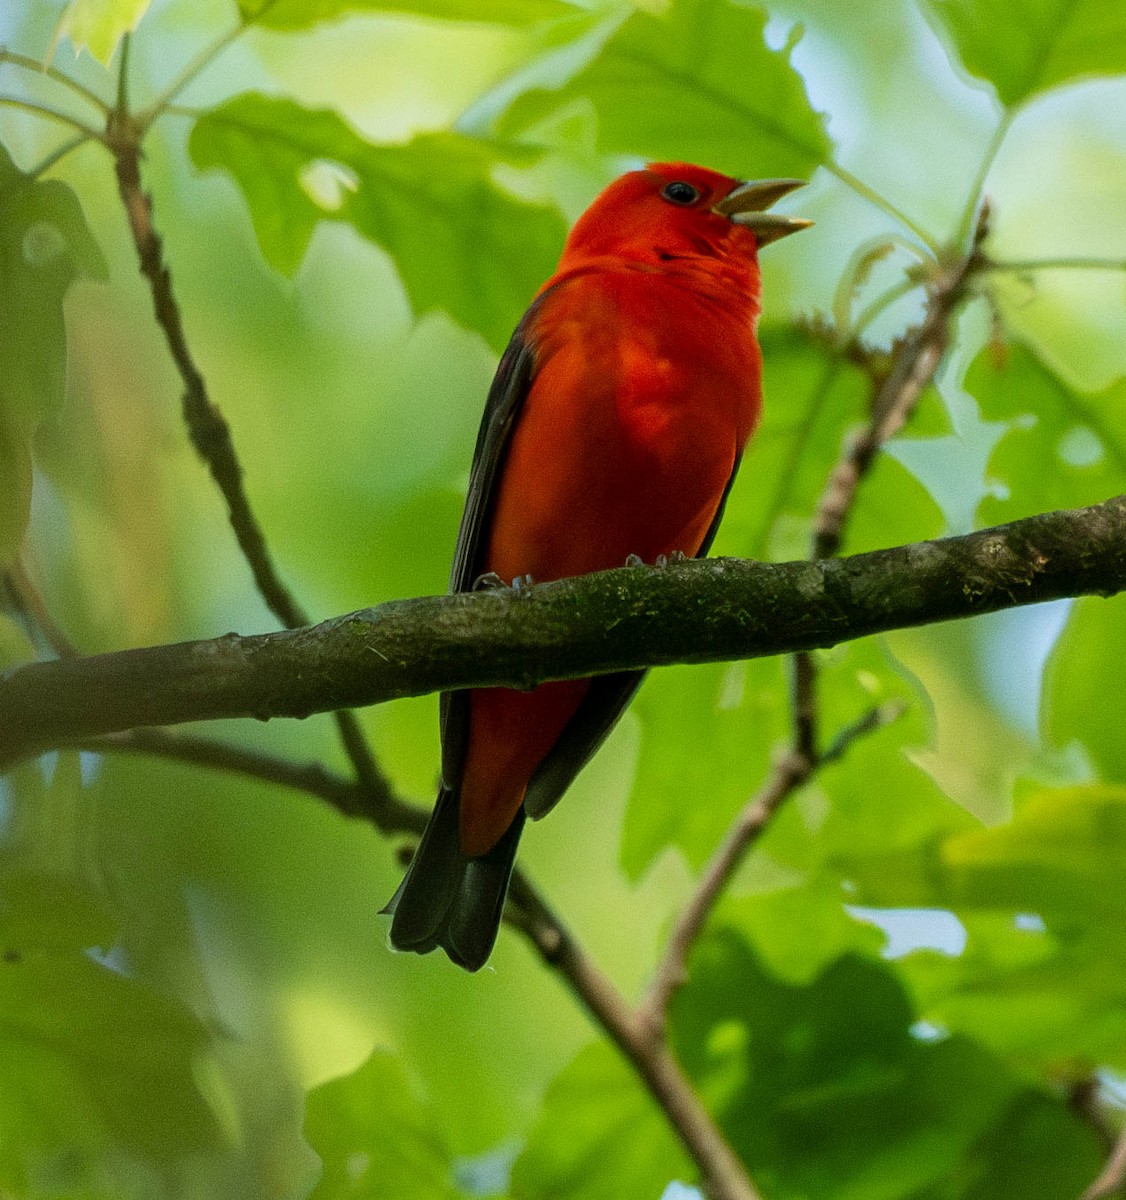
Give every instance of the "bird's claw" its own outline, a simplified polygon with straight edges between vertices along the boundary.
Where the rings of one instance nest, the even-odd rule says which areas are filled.
[[[664,569],[671,565],[676,565],[685,562],[687,558],[683,551],[675,550],[668,555],[662,554],[657,556],[654,563],[655,569]]]
[[[629,568],[635,568],[645,566],[644,560],[636,554],[630,553],[625,560],[625,566]]]
[[[509,587],[500,575],[495,572],[491,571],[478,576],[473,582],[471,591],[488,590],[495,590]]]
[[[533,576],[529,574],[523,574],[514,578],[512,582],[512,589],[519,596],[528,596],[535,583]]]

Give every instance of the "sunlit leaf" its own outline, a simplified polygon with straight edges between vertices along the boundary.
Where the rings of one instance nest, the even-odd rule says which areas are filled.
[[[307,1139],[321,1157],[324,1172],[310,1200],[455,1200],[465,1194],[455,1185],[451,1153],[438,1130],[435,1113],[418,1098],[399,1061],[389,1052],[378,1051],[354,1073],[320,1086],[309,1095],[305,1128]]]
[[[736,929],[754,949],[765,969],[787,983],[808,984],[826,965],[849,951],[876,956],[886,939],[874,926],[851,916],[845,908],[846,895],[836,880],[823,873],[811,885],[789,887],[723,900],[715,915],[715,923]],[[793,930],[800,927],[801,938],[794,937]]]
[[[122,35],[135,29],[153,0],[70,0],[59,20],[56,36],[69,38],[76,50],[87,49],[94,58],[105,64],[110,63]]]
[[[512,1170],[511,1200],[602,1200],[610,1196],[659,1196],[671,1180],[693,1178],[696,1173],[657,1106],[617,1051],[604,1042],[586,1048],[552,1083],[545,1098],[541,1114]]]
[[[404,13],[433,19],[522,25],[567,15],[575,10],[561,0],[237,0],[240,13],[246,22],[270,28],[290,30],[303,29],[318,23],[356,14]]]
[[[802,79],[790,65],[788,50],[770,51],[763,39],[765,16],[760,11],[719,0],[675,0],[661,15],[636,10],[586,67],[556,92],[527,94],[515,103],[500,127],[512,135],[541,119],[550,108],[583,96],[593,102],[599,118],[599,145],[606,151],[657,159],[690,160],[743,177],[808,174],[829,156],[830,148],[822,117],[811,109]]]
[[[1126,660],[1126,597],[1118,596],[1110,599],[1086,598],[1078,601],[1054,649],[1044,676],[1043,723],[1048,737],[1062,747],[1075,740],[1086,750],[1096,771],[1103,780],[1126,783],[1126,738],[1122,737],[1121,719],[1122,665]]]
[[[979,355],[967,373],[964,386],[977,400],[985,418],[1010,422],[1010,429],[999,443],[990,462],[990,472],[1004,487],[1004,497],[987,497],[981,507],[981,521],[988,526],[1052,509],[1092,504],[1126,490],[1126,381],[1121,381],[1097,393],[1084,392],[1066,383],[1027,347],[1018,343],[1010,346],[999,364],[988,348]]]
[[[1126,72],[1126,12],[1116,0],[1023,0],[1018,6],[1003,0],[928,0],[924,8],[951,40],[968,72],[992,84],[1004,105],[1016,106],[1039,92],[1081,79]]]
[[[246,92],[201,117],[192,130],[190,152],[199,169],[220,168],[231,173],[247,199],[258,240],[266,259],[279,271],[292,274],[301,262],[318,221],[343,220],[391,254],[417,313],[443,307],[465,326],[481,331],[496,348],[503,346],[535,290],[551,272],[566,230],[556,211],[518,201],[492,181],[492,172],[501,160],[489,144],[452,133],[423,135],[404,145],[372,145],[331,111],[307,109],[290,100]]]
[[[775,658],[744,663],[673,667],[652,673],[632,706],[641,721],[642,739],[639,765],[622,835],[621,862],[630,877],[637,879],[666,847],[676,846],[695,869],[701,867],[731,821],[761,781],[769,765],[771,750],[787,728],[783,663]]]
[[[965,953],[958,958],[927,953],[912,956],[902,964],[920,999],[925,1017],[947,1028],[967,1032],[1027,1067],[1063,1063],[1122,1062],[1126,1025],[1126,939],[1122,935],[1125,904],[1117,883],[1126,867],[1126,790],[1094,786],[1063,789],[1036,788],[1023,799],[1012,822],[989,829],[968,830],[895,854],[854,861],[852,879],[859,902],[887,906],[919,906],[949,909],[961,919],[969,934]]]

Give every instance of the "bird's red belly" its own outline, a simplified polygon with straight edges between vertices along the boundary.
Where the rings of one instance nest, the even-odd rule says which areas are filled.
[[[732,471],[739,447],[733,412],[695,411],[668,401],[657,387],[625,389],[617,379],[611,392],[579,407],[569,402],[563,369],[557,391],[550,370],[540,376],[512,439],[496,501],[483,571],[494,571],[507,581],[526,574],[539,583],[623,565],[630,554],[652,564],[659,555],[695,555],[707,534]],[[589,686],[585,679],[546,684],[529,693],[497,688],[476,690],[470,699],[469,736],[461,790],[462,848],[470,856],[487,852],[511,822],[528,782],[578,708]]]

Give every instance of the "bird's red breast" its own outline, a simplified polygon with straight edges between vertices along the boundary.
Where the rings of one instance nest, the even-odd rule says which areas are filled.
[[[496,488],[481,567],[508,580],[527,574],[540,583],[622,565],[631,553],[651,564],[661,554],[695,555],[703,544],[759,413],[761,364],[755,333],[759,290],[754,235],[707,210],[687,212],[660,200],[652,178],[639,174],[620,179],[576,225],[555,276],[545,285],[523,335],[533,355],[533,372]],[[588,681],[549,683],[529,693],[487,688],[472,693],[461,793],[461,848],[469,857],[485,853],[505,831],[523,800],[525,786],[583,700]],[[736,180],[679,164],[650,170],[690,179],[719,198],[736,186]]]

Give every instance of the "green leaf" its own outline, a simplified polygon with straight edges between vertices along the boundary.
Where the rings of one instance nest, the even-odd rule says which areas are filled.
[[[814,1196],[827,1200],[901,1200],[931,1186],[945,1198],[981,1193],[939,1187],[957,1179],[1003,1126],[1024,1141],[1032,1131],[1019,1114],[1030,1097],[1073,1131],[1071,1173],[1089,1171],[1097,1158],[1096,1140],[1061,1103],[1023,1090],[994,1057],[966,1037],[924,1041],[912,1034],[914,1015],[902,987],[886,965],[849,956],[837,960],[806,987],[792,987],[770,977],[731,929],[707,937],[692,956],[689,985],[673,1000],[673,1029],[678,1053],[764,1194],[780,1200]],[[1043,1152],[1045,1159],[1057,1151],[1051,1144]],[[980,1164],[967,1180],[971,1189]]]
[[[555,210],[518,201],[492,181],[492,172],[503,161],[490,144],[453,133],[425,134],[402,146],[377,146],[366,141],[333,112],[305,108],[290,100],[246,92],[199,118],[190,137],[190,154],[199,169],[219,168],[231,172],[247,200],[258,241],[268,262],[282,273],[293,273],[301,262],[318,221],[342,220],[391,254],[416,313],[442,307],[463,325],[481,331],[494,347],[503,347],[532,295],[553,269],[566,229]]]
[[[851,916],[845,908],[845,894],[837,881],[824,872],[806,886],[788,887],[755,895],[725,898],[717,908],[714,920],[716,924],[736,929],[754,949],[765,969],[787,983],[807,984],[830,962],[848,952],[877,956],[886,939],[884,934],[872,925]],[[795,929],[800,929],[802,935],[794,936]]]
[[[189,1010],[78,952],[63,953],[8,945],[0,969],[0,1004],[6,1016],[0,1055],[18,1067],[26,1082],[37,1062],[53,1075],[60,1073],[70,1080],[71,1093],[21,1095],[28,1121],[34,1112],[40,1122],[38,1141],[49,1148],[53,1139],[51,1115],[74,1103],[89,1107],[112,1134],[144,1155],[167,1158],[221,1145],[224,1137],[211,1106],[198,1089],[196,1061],[208,1044],[203,1028]]]
[[[1041,722],[1050,741],[1061,747],[1075,741],[1085,748],[1100,779],[1126,784],[1126,741],[1123,737],[1122,663],[1126,661],[1126,595],[1107,599],[1088,597],[1075,602],[1071,616],[1055,645],[1046,668]]]
[[[108,65],[122,36],[135,29],[151,4],[151,0],[71,0],[60,17],[55,36],[68,38],[77,50],[87,49],[98,61]]]
[[[603,1200],[607,1197],[660,1196],[670,1180],[695,1178],[696,1173],[659,1109],[617,1051],[603,1042],[584,1049],[550,1085],[539,1117],[512,1171],[511,1200]]]
[[[1126,870],[1126,792],[1121,788],[1091,786],[1066,789],[1038,789],[1023,801],[1013,821],[991,828],[968,829],[905,849],[903,856],[873,856],[865,863],[858,858],[853,875],[859,902],[878,905],[943,907],[958,912],[975,909],[1038,913],[1047,918],[1121,921],[1126,908],[1126,897],[1107,884]]]
[[[656,672],[647,680],[632,708],[641,721],[642,740],[639,763],[622,834],[621,863],[629,878],[637,880],[669,845],[679,847],[692,868],[700,868],[769,766],[770,751],[787,729],[786,693],[783,661],[773,658],[741,663],[673,667]]]
[[[760,11],[717,0],[675,0],[662,15],[635,11],[605,43],[593,60],[558,91],[531,93],[517,101],[502,120],[500,130],[512,136],[540,121],[548,110],[585,96],[593,103],[599,117],[599,145],[604,151],[661,159],[692,160],[741,177],[807,174],[828,159],[831,147],[822,117],[811,109],[802,79],[789,63],[789,50],[771,51],[762,39],[766,16]]]
[[[305,29],[317,23],[355,14],[401,13],[442,20],[468,21],[476,23],[524,25],[568,15],[576,10],[561,0],[238,0],[240,14],[246,22],[269,28],[286,30]]]
[[[452,1155],[436,1126],[435,1114],[421,1101],[397,1058],[387,1051],[376,1051],[355,1073],[318,1086],[309,1094],[305,1126],[306,1136],[323,1161],[323,1174],[310,1200],[455,1200],[465,1194],[454,1184]]]
[[[967,950],[957,959],[930,953],[912,955],[901,964],[929,1020],[980,1039],[1024,1068],[1059,1070],[1070,1062],[1079,1075],[1096,1063],[1122,1064],[1126,1035],[1126,906],[1119,883],[1126,868],[1126,788],[1092,786],[1061,789],[1035,788],[1022,798],[1013,822],[993,828],[969,830],[895,854],[854,862],[852,876],[857,902],[884,906],[941,907],[955,912],[968,931]]]
[[[12,558],[22,537],[29,513],[31,489],[30,437],[39,421],[62,404],[66,380],[66,335],[63,300],[71,284],[77,277],[106,278],[107,265],[89,230],[75,193],[60,180],[36,181],[18,169],[6,150],[0,145],[0,566]]]
[[[1003,104],[1010,107],[1023,103],[1037,93],[1085,78],[1126,72],[1126,11],[1117,0],[1024,0],[1018,5],[1005,0],[927,0],[923,7],[937,27],[949,38],[968,72],[992,84]]]
[[[227,1145],[225,1131],[212,1106],[213,1091],[205,1095],[210,1037],[189,1008],[93,957],[112,948],[119,923],[99,868],[89,792],[82,786],[77,753],[60,752],[50,785],[45,785],[39,763],[23,764],[8,776],[4,797],[8,810],[0,864],[0,1067],[6,1083],[0,1094],[0,1179],[24,1177],[40,1162],[73,1155],[70,1170],[94,1178],[109,1146],[121,1147],[140,1160],[162,1162]]]
[[[1014,342],[1000,363],[988,348],[977,357],[967,372],[964,386],[978,401],[984,418],[1007,422],[1010,428],[999,442],[989,464],[990,473],[1004,485],[1004,498],[987,497],[981,506],[981,521],[988,526],[1056,508],[1085,506],[1126,490],[1126,379],[1096,393],[1084,392],[1067,384],[1027,347]]]

